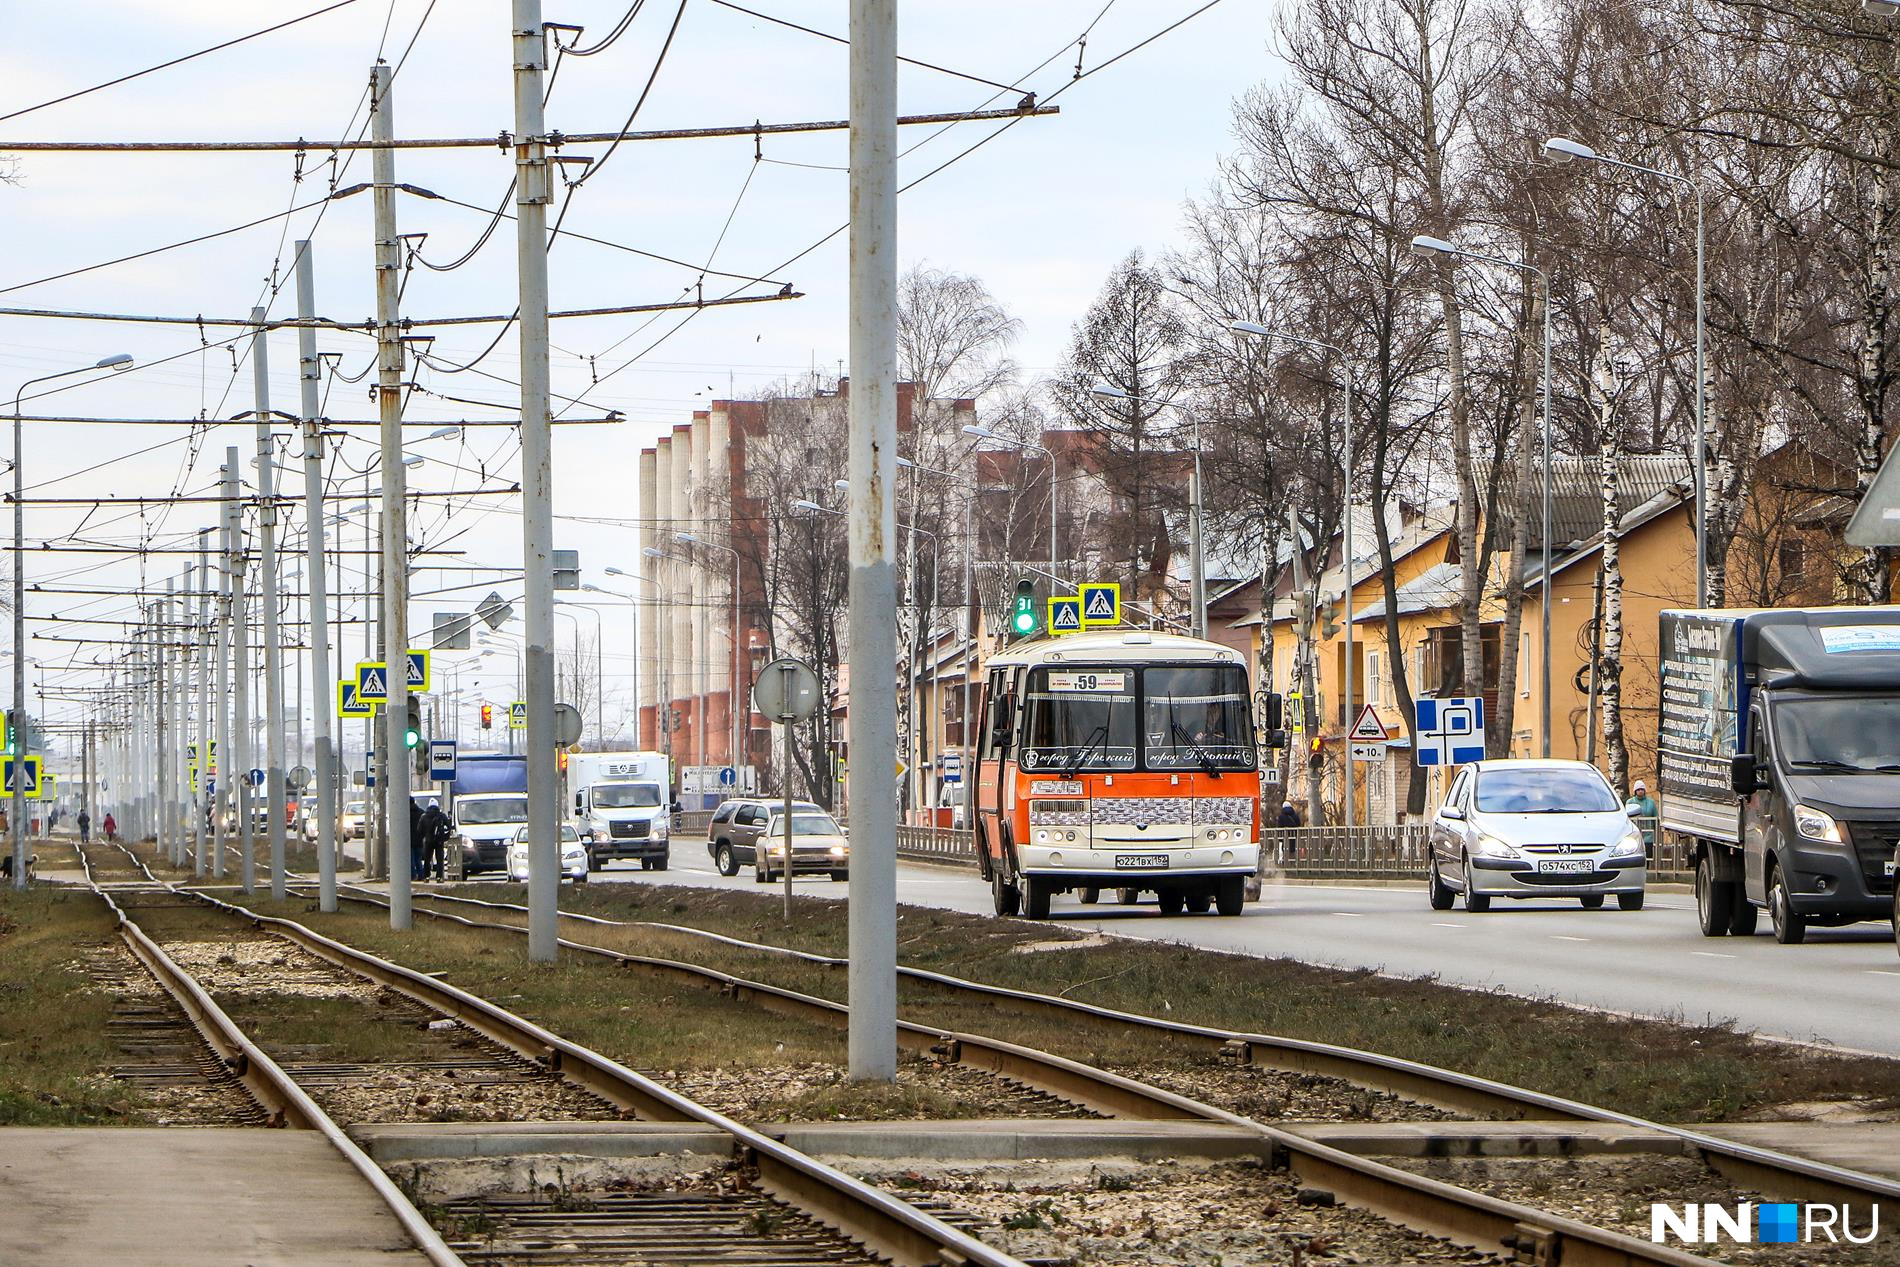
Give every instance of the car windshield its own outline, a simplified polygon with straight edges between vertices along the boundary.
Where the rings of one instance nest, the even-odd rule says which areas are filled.
[[[1529,769],[1480,771],[1476,779],[1474,805],[1478,811],[1490,813],[1591,813],[1621,810],[1621,806],[1601,776],[1592,770],[1539,768]]]
[[[1158,770],[1206,768],[1238,770],[1252,769],[1256,757],[1246,671],[1234,663],[1208,666],[1151,667],[1142,674],[1144,709],[1144,758],[1147,768]]]
[[[1031,674],[1018,760],[1022,770],[1134,770],[1137,738],[1136,673],[1130,669],[1084,668],[1038,668]]]
[[[579,843],[579,836],[577,830],[571,825],[564,824],[560,829],[560,838],[563,843]],[[524,846],[528,843],[528,837],[529,829],[525,827],[518,830],[514,840],[517,845]]]
[[[794,813],[791,820],[793,835],[839,835],[839,829],[829,815],[822,813]],[[774,815],[769,826],[768,834],[783,834],[783,815]]]
[[[365,802],[361,801],[352,801],[347,804],[344,811],[347,814],[362,815],[365,811]]]
[[[519,822],[527,818],[526,800],[525,796],[484,799],[468,799],[457,804],[455,814],[458,823],[464,825],[488,825]]]
[[[1780,755],[1793,768],[1856,772],[1900,772],[1900,697],[1832,697],[1779,699],[1771,712]]]
[[[598,808],[634,808],[659,807],[663,803],[659,786],[651,784],[601,784],[592,788],[592,804]]]

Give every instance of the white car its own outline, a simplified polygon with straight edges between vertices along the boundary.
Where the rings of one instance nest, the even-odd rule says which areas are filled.
[[[1602,775],[1588,763],[1565,760],[1500,759],[1477,762],[1460,770],[1430,827],[1431,851],[1427,879],[1429,903],[1433,910],[1449,910],[1460,893],[1470,912],[1488,911],[1493,898],[1575,898],[1586,908],[1600,908],[1612,894],[1623,911],[1641,910],[1645,898],[1646,860],[1643,835]]]
[[[589,872],[589,860],[586,844],[576,829],[568,823],[560,826],[561,875],[578,883],[586,883]],[[517,882],[526,882],[528,878],[529,827],[518,828],[507,854],[507,879]]]

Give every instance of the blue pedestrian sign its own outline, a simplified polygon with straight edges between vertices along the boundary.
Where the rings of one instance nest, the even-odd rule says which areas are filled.
[[[406,679],[407,691],[414,693],[427,693],[431,687],[431,653],[427,650],[412,650],[407,651]]]
[[[1078,588],[1082,622],[1086,626],[1113,625],[1121,623],[1120,583],[1084,583]]]
[[[28,799],[37,799],[41,797],[41,757],[27,755],[24,759],[23,785],[18,794]],[[16,763],[23,759],[10,756],[6,756],[3,770],[6,796],[15,796]]]
[[[1066,597],[1053,597],[1048,600],[1049,628],[1052,634],[1080,633],[1084,626],[1082,601],[1079,596]]]
[[[1455,697],[1444,699],[1420,699],[1416,701],[1417,740],[1416,761],[1420,767],[1456,765],[1481,761],[1486,756],[1482,697]]]
[[[386,703],[389,697],[387,665],[382,662],[366,662],[357,664],[356,695],[359,704],[372,703]]]
[[[457,776],[457,746],[454,740],[431,740],[428,747],[429,773],[430,780],[436,782],[453,782]]]

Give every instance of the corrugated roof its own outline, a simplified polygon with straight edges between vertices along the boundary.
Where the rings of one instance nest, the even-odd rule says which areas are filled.
[[[1602,527],[1601,466],[1598,455],[1552,457],[1552,534],[1554,546],[1559,549],[1585,542],[1600,534]],[[1625,517],[1675,486],[1687,486],[1693,479],[1688,457],[1674,454],[1626,454],[1620,463],[1618,492],[1619,515]],[[1531,471],[1527,546],[1541,548],[1542,463]],[[1497,522],[1501,541],[1510,530],[1508,508],[1501,506]],[[1480,471],[1479,480],[1481,488],[1488,477]]]
[[[1399,614],[1404,615],[1447,608],[1456,604],[1461,596],[1462,568],[1458,563],[1442,562],[1432,566],[1418,576],[1398,587],[1396,594]],[[1354,624],[1385,618],[1386,602],[1379,598],[1354,614]]]

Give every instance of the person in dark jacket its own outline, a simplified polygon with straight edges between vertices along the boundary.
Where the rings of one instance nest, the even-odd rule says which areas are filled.
[[[432,801],[421,815],[414,844],[421,860],[419,878],[426,879],[432,875],[438,880],[444,879],[445,863],[445,848],[448,836],[448,818],[441,810],[438,802]]]
[[[1296,827],[1300,825],[1300,819],[1298,809],[1289,801],[1283,803],[1280,809],[1277,822],[1278,826],[1284,828]]]

